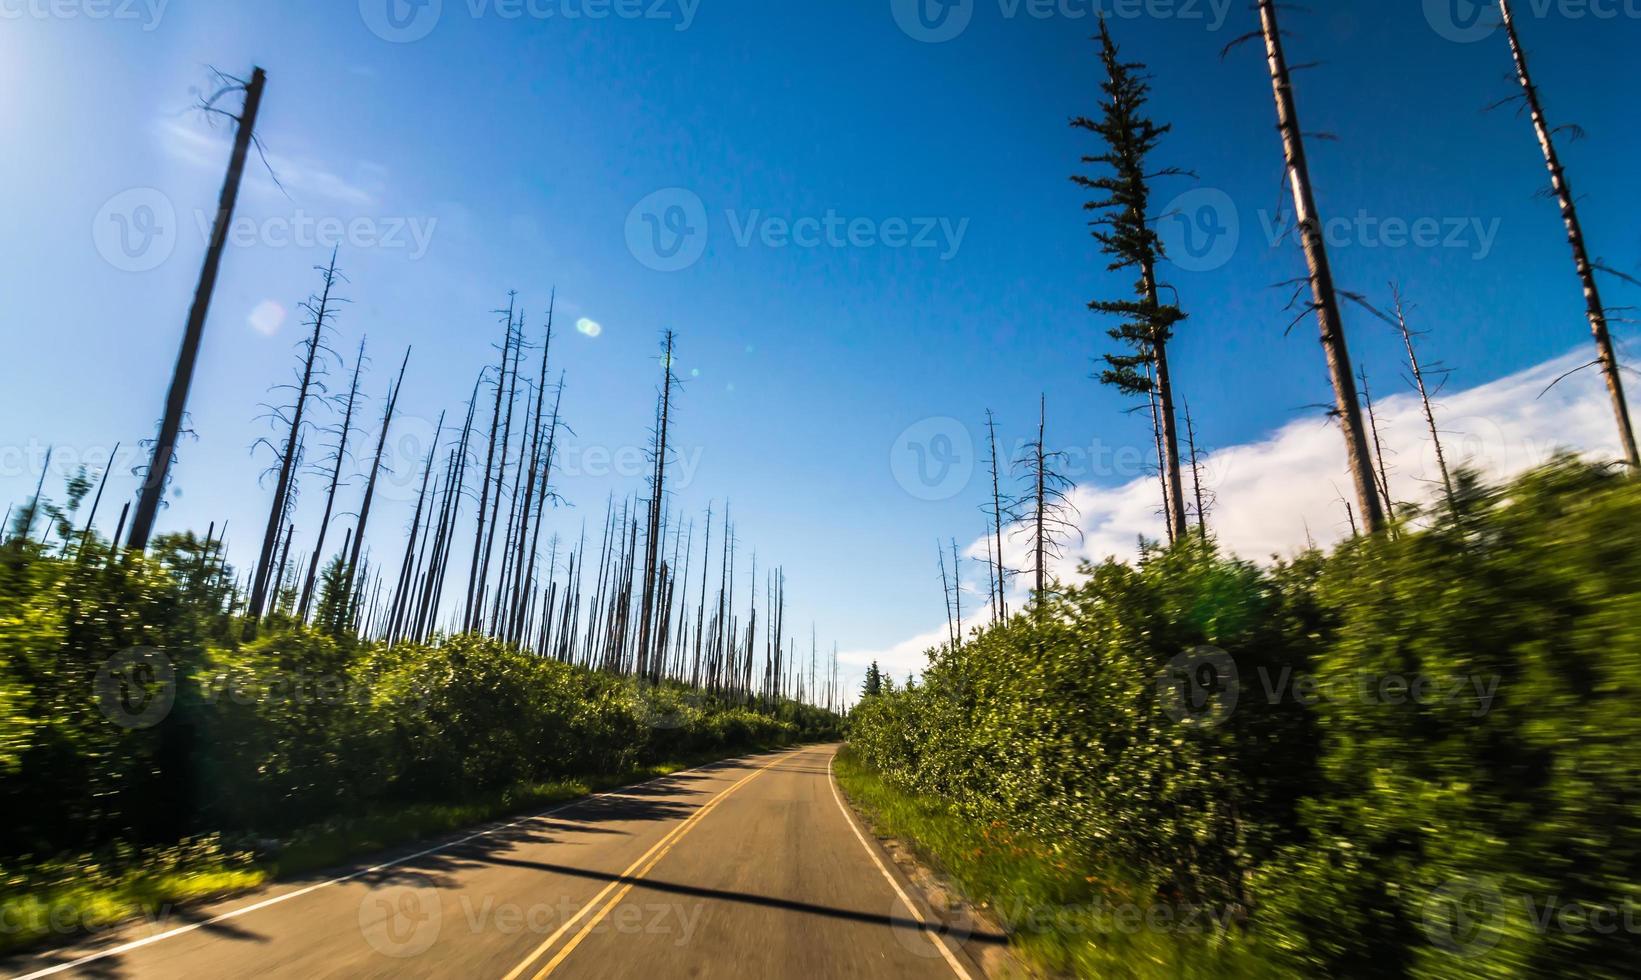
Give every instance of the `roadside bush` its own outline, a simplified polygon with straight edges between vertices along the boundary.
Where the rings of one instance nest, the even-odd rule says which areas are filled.
[[[1066,903],[1096,899],[1105,880],[1136,882],[1159,903],[1212,906],[1256,941],[1270,970],[1299,976],[1547,976],[1574,962],[1585,976],[1625,976],[1641,958],[1641,764],[1632,748],[1641,732],[1634,693],[1641,688],[1641,485],[1564,459],[1493,491],[1465,480],[1457,513],[1266,569],[1233,560],[1195,542],[1087,570],[1087,581],[933,658],[923,684],[866,698],[850,718],[850,745],[892,787],[941,800],[1020,847],[1049,857]],[[1213,963],[1214,941],[1182,937],[1170,970]],[[1107,965],[1119,972],[1146,972],[1131,962]]]

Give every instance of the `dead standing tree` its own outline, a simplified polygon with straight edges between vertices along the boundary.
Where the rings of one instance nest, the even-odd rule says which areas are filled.
[[[992,558],[995,564],[995,591],[994,622],[1006,621],[1008,617],[1006,600],[1007,574],[1004,562],[1003,541],[1003,526],[1006,509],[1000,490],[1000,463],[997,446],[995,415],[987,409],[987,423],[990,447],[990,464],[992,483],[992,500],[988,515],[991,526],[989,530],[995,541],[995,548]]]
[[[1110,168],[1097,176],[1073,175],[1074,183],[1105,196],[1086,203],[1083,209],[1101,214],[1091,222],[1094,237],[1111,260],[1107,271],[1136,270],[1135,299],[1090,302],[1089,309],[1125,319],[1108,333],[1128,349],[1127,353],[1106,355],[1100,380],[1127,395],[1144,395],[1151,400],[1156,437],[1160,443],[1165,512],[1171,542],[1185,536],[1186,524],[1173,389],[1166,349],[1176,325],[1187,317],[1177,305],[1160,302],[1156,266],[1166,255],[1149,213],[1150,183],[1155,177],[1187,175],[1185,171],[1170,168],[1148,173],[1145,160],[1172,127],[1157,125],[1143,114],[1149,91],[1142,64],[1123,62],[1103,18],[1100,23],[1101,61],[1105,71],[1101,119],[1075,118],[1071,125],[1095,133],[1106,142],[1106,152],[1082,158],[1084,164]]]
[[[358,603],[354,595],[355,583],[363,584],[360,576],[362,548],[387,441],[411,350],[407,348],[401,369],[388,395],[381,430],[352,541],[352,549],[346,564],[341,593],[346,604],[339,623],[347,624],[358,611]]]
[[[249,82],[222,89],[204,104],[211,111],[217,98],[241,87],[246,95],[241,113],[236,118],[237,132],[219,202],[210,239],[167,396],[166,405],[131,522],[127,550],[138,552],[145,551],[162,501],[183,422],[187,400],[226,239],[232,219],[266,81],[265,71],[257,66]]]
[[[1641,462],[1615,350],[1611,338],[1607,315],[1594,274],[1597,269],[1613,272],[1591,261],[1576,207],[1576,201],[1554,142],[1555,131],[1548,124],[1539,93],[1530,73],[1509,0],[1499,0],[1500,11],[1522,93],[1498,104],[1521,100],[1529,115],[1548,170],[1552,191],[1558,203],[1586,303],[1586,314],[1598,352],[1598,358],[1585,367],[1600,365],[1612,404],[1625,460],[1633,473],[1641,471]]]
[[[1303,132],[1298,116],[1290,67],[1286,58],[1274,0],[1258,0],[1261,29],[1227,45],[1226,51],[1249,39],[1263,38],[1284,152],[1286,172],[1290,182],[1296,213],[1296,224],[1308,270],[1308,283],[1335,398],[1334,409],[1345,438],[1347,459],[1361,515],[1369,533],[1376,532],[1385,525],[1385,514],[1373,474],[1367,435],[1353,377],[1343,321],[1310,174]]]
[[[1041,400],[1039,427],[1036,439],[1025,447],[1016,464],[1024,470],[1027,482],[1026,490],[1013,502],[1013,511],[1019,523],[1016,533],[1029,535],[1029,555],[1034,573],[1033,602],[1040,608],[1047,596],[1048,576],[1047,565],[1050,560],[1060,557],[1060,543],[1066,536],[1081,533],[1067,515],[1075,512],[1066,492],[1072,483],[1054,468],[1064,460],[1064,453],[1046,451],[1046,400]]]
[[[1205,518],[1205,496],[1202,484],[1201,459],[1196,440],[1194,421],[1188,402],[1182,399],[1182,407],[1185,421],[1188,446],[1188,459],[1192,475],[1192,485],[1196,511],[1198,535],[1205,545],[1209,539]]]
[[[288,422],[289,428],[284,450],[280,453],[279,470],[265,535],[257,565],[246,615],[253,622],[261,618],[270,588],[278,589],[278,582],[273,577],[273,559],[278,545],[280,528],[287,512],[298,460],[297,447],[305,434],[304,424],[309,398],[315,392],[324,393],[325,358],[335,356],[325,340],[334,315],[333,305],[343,301],[332,296],[336,284],[345,279],[336,270],[337,253],[335,249],[327,267],[315,267],[321,272],[322,288],[318,296],[305,301],[300,308],[308,314],[311,332],[302,345],[296,385],[288,387],[295,393],[288,420],[281,409],[270,408],[275,420]]]
[[[1420,396],[1423,413],[1432,442],[1435,457],[1443,484],[1445,498],[1451,514],[1458,519],[1458,502],[1453,482],[1446,459],[1431,401],[1432,394],[1426,382],[1426,367],[1421,364],[1413,339],[1414,335],[1409,326],[1402,296],[1398,288],[1392,284],[1395,324],[1403,340],[1408,357],[1413,382]]]
[[[643,676],[659,675],[652,669],[651,658],[652,619],[655,607],[657,583],[656,567],[661,530],[672,394],[677,382],[673,370],[675,335],[670,330],[665,333],[661,358],[663,365],[663,384],[658,396],[658,405],[652,453],[653,459],[644,573],[637,655],[639,673]]]
[[[485,536],[485,524],[489,507],[491,477],[494,471],[496,442],[500,432],[502,403],[506,386],[507,367],[515,334],[514,319],[514,305],[517,294],[509,293],[509,305],[505,311],[505,328],[501,364],[496,382],[496,392],[490,429],[489,443],[481,488],[477,525],[462,624],[463,631],[471,631],[475,626],[479,611],[478,589]]]
[[[306,575],[297,612],[297,618],[306,623],[314,595],[329,524],[333,515],[336,495],[341,483],[342,471],[348,457],[347,446],[353,426],[353,418],[358,396],[360,377],[365,358],[365,341],[361,340],[349,391],[344,403],[343,418],[337,431],[337,444],[329,461],[332,465],[324,511],[317,530],[317,538]]]

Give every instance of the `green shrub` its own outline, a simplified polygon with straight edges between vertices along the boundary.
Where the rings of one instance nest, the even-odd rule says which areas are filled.
[[[1078,879],[1137,881],[1142,894],[1221,910],[1260,945],[1270,969],[1295,975],[1544,976],[1576,963],[1584,976],[1625,976],[1641,958],[1641,777],[1635,692],[1641,689],[1641,484],[1563,459],[1492,492],[1465,479],[1457,518],[1445,515],[1264,570],[1194,543],[1087,570],[1088,580],[934,658],[922,684],[866,698],[850,718],[850,743],[890,787],[944,802],[966,818],[1009,835],[1021,849],[1058,858],[1059,887],[1035,889],[1070,904],[1099,897]],[[1206,698],[1199,709],[1176,698],[1182,665]]]

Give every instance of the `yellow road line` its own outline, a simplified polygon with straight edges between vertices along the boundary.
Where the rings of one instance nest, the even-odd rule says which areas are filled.
[[[845,804],[838,790],[832,763],[836,753],[828,759],[828,774],[834,797],[839,808],[854,834],[903,904],[918,922],[925,927],[925,933],[960,980],[972,980],[971,976],[947,946],[944,938],[936,932],[928,929],[928,920],[889,871],[879,854],[867,841]]]
[[[722,801],[741,787],[777,764],[798,753],[788,753],[777,758],[744,777],[720,793],[662,838],[556,930],[511,971],[503,979],[516,980],[590,910],[613,891],[619,890],[582,928],[531,980],[541,980],[551,974],[580,943],[634,887],[637,879],[648,873],[682,837]]]

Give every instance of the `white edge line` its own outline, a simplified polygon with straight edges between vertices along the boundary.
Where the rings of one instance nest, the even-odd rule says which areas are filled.
[[[300,897],[321,889],[404,864],[428,855],[448,850],[479,838],[489,836],[602,798],[621,795],[626,792],[686,773],[697,772],[745,757],[741,756],[717,761],[608,791],[588,795],[535,814],[519,818],[508,823],[427,848],[391,861],[356,871],[220,914],[214,917],[86,955],[77,959],[12,978],[12,980],[39,980],[107,957],[119,955]],[[29,957],[36,958],[52,955],[48,952]]]
[[[854,834],[873,861],[884,878],[891,886],[902,902],[920,924],[927,926],[927,920],[886,867],[882,859],[867,841],[841,797],[833,768],[835,753],[828,758],[828,775],[834,798]],[[964,980],[973,980],[972,976],[961,964],[947,946],[945,939],[938,931],[924,930],[956,975]]]

